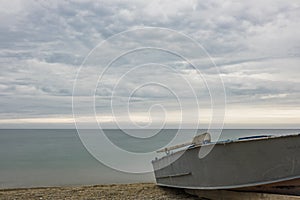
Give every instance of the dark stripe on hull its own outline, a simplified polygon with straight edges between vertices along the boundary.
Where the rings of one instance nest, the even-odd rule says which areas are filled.
[[[289,181],[285,181],[276,183],[263,185],[252,187],[241,188],[235,189],[235,191],[256,192],[260,192],[278,194],[283,194],[296,195],[300,195],[300,178],[296,179],[294,179]]]

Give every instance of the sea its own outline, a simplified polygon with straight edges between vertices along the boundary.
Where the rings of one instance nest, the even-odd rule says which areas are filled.
[[[152,171],[144,172],[143,168],[149,166],[151,160],[147,161],[135,160],[122,154],[118,155],[114,154],[105,146],[104,141],[95,141],[99,146],[105,157],[105,162],[100,161],[93,156],[86,148],[76,129],[0,129],[0,188],[19,188],[57,186],[72,186],[83,185],[106,184],[132,183],[141,182],[154,182],[154,176]],[[157,131],[151,130],[131,130],[135,136],[128,135],[125,130],[111,129],[108,130],[102,130],[112,143],[121,149],[134,152],[136,154],[142,154],[156,149],[163,148],[175,136],[178,130],[174,129],[165,129]],[[295,133],[300,133],[300,130],[290,129],[225,129],[217,140],[237,139],[241,137],[257,135],[273,135]],[[125,169],[136,168],[138,165],[139,171],[135,173],[120,170],[107,164],[106,160],[117,161],[121,167],[123,162],[130,166]],[[179,141],[186,142],[195,131],[193,130],[184,130],[180,137]],[[99,130],[88,130],[98,135]],[[203,132],[206,130],[197,130],[197,132]]]

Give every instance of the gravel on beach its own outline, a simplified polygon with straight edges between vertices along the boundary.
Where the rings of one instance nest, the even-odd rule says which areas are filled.
[[[200,198],[190,195],[184,192],[184,190],[178,189],[159,187],[152,183],[139,183],[135,184],[122,184],[104,185],[84,186],[62,187],[51,187],[37,188],[15,189],[4,189],[0,190],[0,200],[19,200],[28,199],[39,200],[58,199],[73,200],[78,199],[82,200],[107,199],[113,199],[117,200],[122,199],[131,200],[146,200],[150,199],[165,200],[179,200],[188,199],[195,200]]]

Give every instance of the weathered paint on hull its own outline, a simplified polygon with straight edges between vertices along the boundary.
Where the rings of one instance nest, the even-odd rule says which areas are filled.
[[[204,147],[197,147],[186,150],[182,156],[179,156],[181,152],[177,152],[157,160],[153,161],[153,165],[156,179],[158,185],[165,186],[192,189],[202,189],[206,190],[217,189],[230,189],[251,187],[265,185],[294,180],[300,178],[300,135],[292,135],[290,136],[278,137],[266,139],[250,140],[235,142],[220,143],[216,144],[212,151],[205,157],[201,159],[198,158],[199,149]],[[162,165],[167,163],[176,157],[179,157],[176,161],[166,166],[161,168]]]

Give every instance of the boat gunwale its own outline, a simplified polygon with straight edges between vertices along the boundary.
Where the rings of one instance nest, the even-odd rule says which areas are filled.
[[[262,140],[275,139],[283,138],[288,137],[293,137],[300,136],[300,133],[294,133],[292,134],[273,135],[271,135],[266,137],[252,138],[246,139],[242,139],[242,140],[238,138],[236,139],[230,139],[222,141],[213,142],[205,143],[198,145],[192,145],[185,149],[180,150],[172,153],[168,155],[163,156],[163,157],[152,160],[152,164],[153,163],[157,162],[163,159],[172,155],[180,153],[184,154],[185,151],[191,150],[196,148],[209,146],[214,145],[223,145],[236,143],[245,142],[249,142]],[[255,135],[258,136],[260,135]]]

